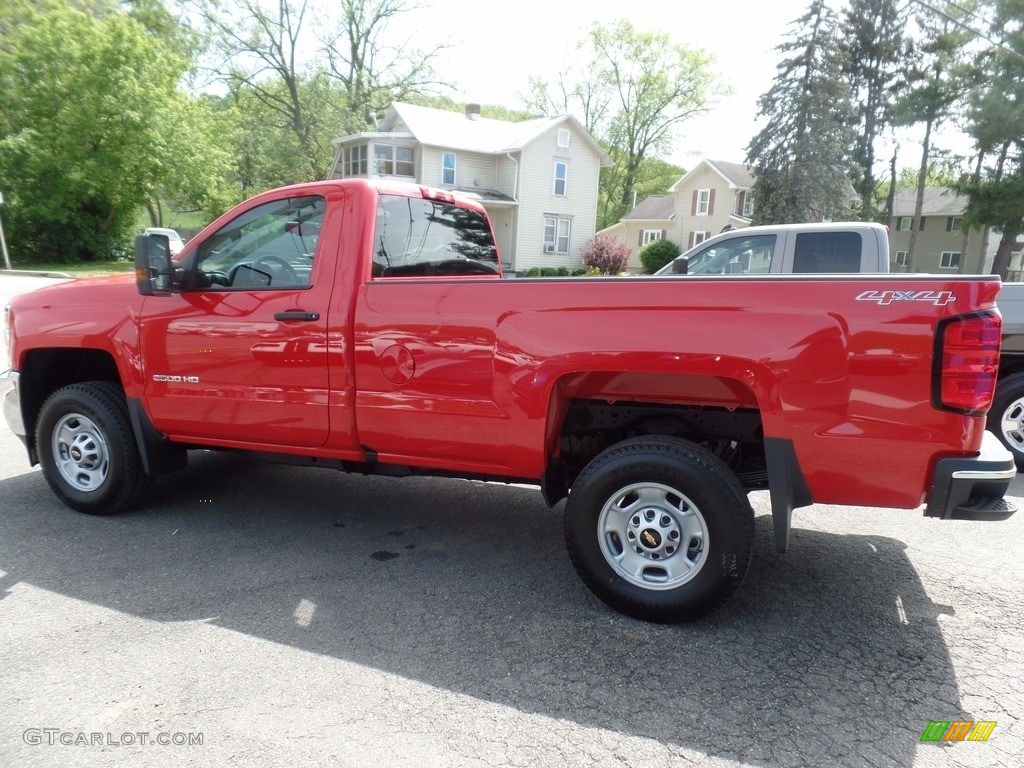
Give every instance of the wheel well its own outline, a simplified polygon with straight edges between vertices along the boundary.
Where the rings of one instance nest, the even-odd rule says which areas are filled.
[[[26,437],[32,463],[37,461],[35,441],[35,426],[41,406],[53,392],[70,384],[87,381],[108,381],[121,385],[119,373],[115,362],[110,354],[101,350],[61,348],[59,349],[33,350],[28,353],[20,372],[21,384],[19,388],[23,416],[27,433]]]
[[[1000,358],[999,367],[999,378],[1002,379],[1013,374],[1024,372],[1024,355],[1012,354],[1008,354],[1004,352]]]
[[[628,438],[651,435],[680,437],[705,447],[727,464],[745,489],[754,490],[768,488],[761,413],[755,408],[620,401],[613,402],[597,399],[574,399],[568,403],[561,427],[556,455],[549,463],[544,480],[544,490],[548,503],[552,504],[567,495],[569,487],[590,461],[605,449]]]

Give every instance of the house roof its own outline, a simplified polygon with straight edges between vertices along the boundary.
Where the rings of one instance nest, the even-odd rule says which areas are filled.
[[[958,195],[950,188],[941,187],[925,187],[922,210],[922,216],[961,216],[965,211],[969,201],[967,197]],[[915,211],[917,193],[917,189],[901,189],[896,191],[893,209],[893,216],[913,216]]]
[[[748,189],[754,186],[754,177],[752,171],[742,164],[704,158],[692,169],[669,188],[669,192],[675,192],[676,188],[694,174],[705,164],[717,173],[733,188]]]
[[[661,196],[650,196],[639,203],[630,211],[622,217],[621,221],[634,220],[643,220],[647,221],[656,220],[661,221],[670,219],[674,213],[675,198],[671,194]]]
[[[471,119],[464,114],[404,103],[393,102],[384,123],[393,129],[406,130],[421,144],[487,154],[503,154],[520,150],[556,126],[574,127],[599,156],[602,165],[611,165],[611,159],[580,123],[570,115],[547,117],[519,122],[511,122],[482,117]]]

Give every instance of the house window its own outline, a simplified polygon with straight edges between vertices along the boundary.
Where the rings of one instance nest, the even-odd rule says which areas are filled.
[[[442,185],[453,186],[456,184],[456,155],[452,152],[444,152],[442,155]]]
[[[897,251],[895,255],[895,266],[907,266],[907,261],[908,251],[904,250],[900,251]]]
[[[393,145],[381,144],[374,144],[374,174],[381,175],[415,176],[413,157],[413,150],[408,147],[397,147]]]
[[[662,230],[652,230],[644,229],[642,235],[642,245],[646,245],[652,242],[662,239]]]
[[[543,249],[545,253],[568,254],[570,249],[571,227],[571,219],[550,216],[545,218]]]
[[[368,171],[367,156],[367,144],[347,147],[343,150],[342,161],[342,175],[345,177],[366,176]]]
[[[897,220],[897,231],[910,231],[912,224],[912,217],[900,216]]]
[[[406,147],[396,147],[396,175],[402,176],[415,177],[414,153],[412,148]]]
[[[384,145],[378,144],[374,146],[374,173],[380,175],[394,175],[394,147],[391,145]]]
[[[694,231],[692,234],[692,239],[691,246],[699,244],[705,241],[708,237],[708,233],[705,231]]]
[[[557,135],[557,146],[564,149],[569,147],[570,143],[570,132],[566,129],[559,129]]]
[[[946,231],[951,232],[957,232],[962,231],[962,217],[954,216],[948,218],[947,223],[947,227]]]
[[[698,191],[697,209],[696,212],[697,215],[708,215],[710,203],[710,189],[703,189]]]
[[[940,258],[940,268],[945,269],[959,269],[961,254],[960,252],[952,252],[946,251],[941,253]]]
[[[752,196],[748,190],[745,196],[742,213],[743,217],[748,218],[752,218],[753,212],[753,201]]]
[[[567,175],[568,163],[561,161],[556,161],[554,168],[554,174],[553,195],[562,197],[566,196]]]

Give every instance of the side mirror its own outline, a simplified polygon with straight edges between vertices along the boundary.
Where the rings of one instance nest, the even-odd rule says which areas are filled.
[[[673,274],[688,274],[688,260],[684,258],[678,258],[672,261],[671,272]]]
[[[146,296],[171,293],[173,268],[172,268],[169,238],[165,235],[154,234],[136,236],[134,251],[134,265],[137,289],[140,294]]]

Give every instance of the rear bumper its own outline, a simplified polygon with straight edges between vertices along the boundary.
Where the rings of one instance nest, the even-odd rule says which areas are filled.
[[[1004,498],[1010,483],[1017,473],[1013,457],[991,432],[986,432],[979,456],[969,458],[951,458],[941,459],[936,466],[931,488],[928,494],[925,515],[945,519],[988,521],[1006,520],[1018,510],[1016,502]]]

